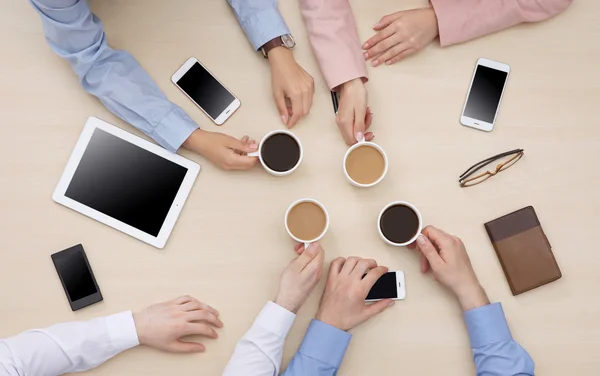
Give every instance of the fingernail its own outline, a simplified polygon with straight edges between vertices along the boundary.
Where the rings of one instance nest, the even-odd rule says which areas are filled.
[[[417,244],[420,245],[424,245],[426,244],[426,240],[424,235],[421,234],[417,239]]]
[[[288,117],[285,115],[281,115],[281,118],[284,125],[287,125]]]
[[[362,47],[364,49],[370,48],[369,47],[369,46],[368,42],[365,42]]]
[[[256,144],[252,144],[248,146],[250,147],[249,148],[253,150],[256,150],[258,146]]]
[[[392,302],[391,300],[388,304],[388,307],[392,307],[395,303],[396,302],[392,300]]]
[[[369,55],[368,56],[368,52],[364,52],[363,55],[365,59],[368,59]],[[367,48],[369,47],[365,47],[363,48]]]
[[[372,26],[374,27],[372,28],[375,28],[379,26],[379,22],[378,22]]]
[[[371,65],[374,67],[377,67],[375,66],[379,65],[379,61],[376,59],[372,61]]]
[[[384,63],[387,65],[391,65],[392,62],[389,60]]]
[[[356,140],[359,141],[360,141],[364,138],[364,134],[361,132],[357,132],[356,136]]]

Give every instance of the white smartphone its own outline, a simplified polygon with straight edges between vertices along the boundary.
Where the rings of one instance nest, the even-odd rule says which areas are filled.
[[[195,58],[191,57],[175,72],[171,78],[172,82],[183,91],[184,94],[191,100],[208,116],[218,125],[222,125],[240,106],[241,102]]]
[[[403,300],[406,296],[405,281],[404,272],[400,271],[390,271],[385,274],[377,281],[369,292],[365,300],[368,302],[375,302],[384,299]]]
[[[488,132],[493,129],[497,116],[499,107],[503,96],[504,90],[510,71],[510,66],[502,63],[483,58],[480,58],[477,62],[465,104],[462,113],[460,123],[466,126]]]

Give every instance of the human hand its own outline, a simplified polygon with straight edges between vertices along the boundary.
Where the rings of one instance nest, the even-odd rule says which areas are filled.
[[[454,293],[464,311],[472,309],[489,304],[489,301],[475,274],[465,247],[462,241],[457,237],[448,234],[432,226],[427,226],[410,248],[417,248],[421,253],[421,272],[426,273],[431,269],[435,279]]]
[[[197,128],[185,142],[183,146],[202,155],[216,165],[226,170],[247,170],[253,167],[258,161],[258,157],[250,157],[246,154],[256,151],[258,147],[255,140],[250,140],[248,136],[244,136],[240,141],[230,136],[220,133],[204,131]]]
[[[278,293],[274,302],[280,306],[295,314],[304,303],[322,276],[322,272],[324,252],[319,242],[313,243],[305,250],[303,245],[299,244],[295,249],[299,256],[292,261],[284,271],[281,277]]]
[[[367,107],[367,92],[361,78],[357,78],[341,85],[340,92],[340,102],[336,119],[337,124],[347,145],[352,145],[363,138],[367,141],[372,140],[374,136],[372,132],[365,133],[371,124],[373,115],[369,107]]]
[[[314,80],[295,60],[292,53],[288,48],[282,47],[277,47],[269,51],[268,58],[271,68],[273,95],[283,123],[289,128],[293,127],[301,117],[308,114],[312,105],[314,90]],[[292,104],[290,109],[286,101],[286,96]]]
[[[215,309],[189,296],[183,296],[172,300],[150,306],[139,312],[133,314],[134,321],[140,344],[165,351],[182,353],[205,352],[205,346],[200,343],[180,341],[182,337],[192,335],[200,335],[215,339],[218,335],[213,327],[221,328],[224,324],[218,319],[219,314]]]
[[[349,257],[348,259],[338,258],[331,263],[326,286],[316,315],[316,319],[345,331],[350,330],[394,304],[391,299],[382,300],[369,305],[365,303],[366,297],[377,280],[388,271],[388,267],[380,266],[373,260],[362,259],[358,257]]]
[[[373,28],[379,32],[363,44],[364,54],[365,60],[373,59],[371,65],[375,67],[383,63],[390,65],[406,57],[419,51],[432,41],[439,34],[437,18],[433,8],[429,7],[427,8],[415,9],[393,13],[382,18]]]

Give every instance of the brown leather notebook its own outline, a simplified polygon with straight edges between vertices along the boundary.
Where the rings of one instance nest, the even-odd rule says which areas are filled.
[[[529,206],[484,224],[499,259],[513,295],[517,295],[561,278],[562,275],[551,249],[551,246],[543,230],[533,207]]]

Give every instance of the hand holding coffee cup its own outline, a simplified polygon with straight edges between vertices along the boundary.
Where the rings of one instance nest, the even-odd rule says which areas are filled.
[[[253,157],[259,157],[260,162],[266,171],[275,176],[285,176],[290,174],[295,171],[302,161],[303,151],[300,141],[293,133],[285,130],[277,130],[269,133],[261,140],[257,152],[249,153],[248,156]]]
[[[349,182],[355,186],[363,188],[371,187],[381,182],[387,173],[388,167],[388,159],[386,154],[380,146],[372,142],[366,141],[363,137],[359,142],[349,148],[345,154],[343,167],[345,175]]]
[[[417,239],[421,232],[422,228],[422,219],[420,214],[416,207],[407,202],[400,201],[396,201],[385,206],[380,213],[378,219],[378,231],[383,240],[387,243],[394,246],[406,246],[411,244]]]
[[[296,241],[304,244],[306,250],[311,243],[316,242],[322,238],[328,230],[329,224],[329,216],[327,211],[321,203],[313,199],[304,198],[296,201],[290,205],[286,212],[284,220],[286,229],[289,235]]]

